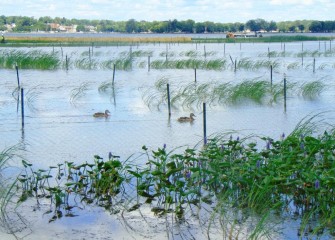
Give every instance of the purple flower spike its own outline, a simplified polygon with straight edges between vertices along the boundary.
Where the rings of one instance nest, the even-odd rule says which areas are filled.
[[[271,145],[271,142],[269,141],[267,141],[266,145],[266,149],[269,150]]]
[[[285,137],[285,133],[282,133],[281,138],[282,141]]]
[[[303,150],[305,149],[305,146],[303,142],[301,142],[300,145],[300,149]]]
[[[163,148],[166,149],[166,144],[165,145],[164,143]]]
[[[191,172],[189,171],[187,171],[185,175],[185,176],[188,180],[191,176]]]
[[[319,189],[320,188],[320,184],[319,180],[316,180],[315,183],[315,189]]]
[[[112,157],[112,153],[110,152],[109,152],[109,159],[110,161]]]
[[[238,142],[240,139],[238,135],[237,140]]]

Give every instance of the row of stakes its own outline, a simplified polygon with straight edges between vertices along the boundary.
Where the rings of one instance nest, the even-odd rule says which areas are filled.
[[[24,129],[24,88],[21,88],[20,83],[19,73],[19,69],[17,65],[15,66],[16,70],[17,78],[18,88],[20,92],[21,100],[21,110],[22,128],[22,132]],[[203,130],[204,144],[207,144],[207,127],[206,121],[207,123],[206,116],[206,104],[204,101],[203,106]],[[169,119],[171,116],[170,87],[169,83],[167,86],[168,109]],[[286,77],[284,74],[284,90],[283,88],[284,94],[284,110],[286,113],[286,108],[287,90]],[[114,86],[115,72],[115,65],[114,63],[113,72],[113,84]],[[272,85],[273,68],[271,64],[271,87]],[[195,83],[197,80],[197,73],[195,68],[194,70],[195,78]],[[18,96],[18,105],[20,100]],[[149,58],[149,64],[150,62],[150,56]],[[314,60],[314,66],[315,64],[315,58]]]

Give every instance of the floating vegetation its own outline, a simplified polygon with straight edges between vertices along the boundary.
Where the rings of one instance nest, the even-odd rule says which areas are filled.
[[[49,53],[44,52],[40,50],[33,50],[29,51],[17,50],[0,50],[0,68],[7,68],[12,69],[17,64],[19,68],[26,69],[34,69],[49,70],[56,69],[60,67],[61,61],[57,54]]]
[[[267,219],[289,218],[294,219],[298,227],[297,236],[329,236],[335,232],[335,208],[334,189],[335,183],[332,168],[335,156],[335,129],[331,125],[321,134],[315,136],[315,130],[322,125],[322,113],[302,119],[293,132],[286,137],[284,134],[277,140],[267,137],[250,136],[243,138],[218,134],[210,139],[207,144],[198,150],[194,148],[188,148],[183,151],[168,151],[166,145],[153,152],[143,145],[144,155],[148,157],[142,165],[133,164],[135,159],[128,158],[123,161],[121,157],[110,154],[106,161],[96,154],[94,161],[76,165],[72,161],[45,169],[35,170],[30,162],[22,161],[24,172],[18,179],[19,202],[23,202],[32,197],[40,204],[41,199],[49,200],[50,210],[46,214],[51,222],[63,217],[75,217],[83,204],[93,204],[104,208],[115,215],[125,210],[124,201],[127,201],[127,211],[137,211],[144,207],[149,207],[154,215],[162,216],[171,215],[178,221],[184,221],[204,207],[209,206],[207,210],[211,216],[207,228],[211,231],[214,216],[220,223],[233,213],[238,213],[222,226],[225,232],[230,229],[232,231],[230,235],[237,234],[238,227],[247,222],[252,231],[245,233],[247,238],[274,234],[267,227]],[[56,184],[51,184],[54,177]]]

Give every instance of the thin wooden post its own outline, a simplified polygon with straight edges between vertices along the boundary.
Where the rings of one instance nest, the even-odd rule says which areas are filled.
[[[271,88],[273,84],[273,67],[271,64],[270,69],[270,78]]]
[[[18,66],[17,65],[15,66],[16,70],[17,78],[18,88],[20,88],[19,72],[18,67]]]
[[[287,88],[286,84],[287,86],[286,79],[286,75],[284,75],[284,109],[286,112],[286,103],[287,93],[287,89],[285,88]]]
[[[150,56],[148,56],[148,72],[150,72]]]
[[[330,40],[330,52],[332,52],[332,48],[331,43],[332,40]]]
[[[304,53],[302,51],[301,59],[302,63],[302,67],[304,64]]]
[[[195,82],[197,82],[197,69],[195,68],[194,70]]]
[[[168,112],[170,118],[171,116],[171,111],[170,96],[170,91],[169,84],[167,84],[167,91],[168,105]]]
[[[268,57],[270,60],[270,48],[268,46]]]
[[[22,130],[24,127],[24,90],[25,89],[21,88],[21,114],[22,126]]]
[[[89,46],[89,61],[91,61],[91,50]]]
[[[93,51],[94,43],[92,41],[92,57],[93,55]]]
[[[235,58],[235,60],[234,66],[235,64],[234,68],[235,73],[237,69],[237,60]]]
[[[204,44],[204,56],[206,59],[206,46]]]
[[[66,53],[66,70],[68,70],[68,58]]]
[[[116,66],[116,64],[113,64],[113,76],[112,83],[114,87],[115,76]]]
[[[316,61],[314,57],[313,62],[313,73],[315,73],[315,65]]]
[[[206,121],[206,103],[203,103],[203,127],[204,141],[204,145],[208,144],[207,143],[207,136]]]
[[[286,44],[284,42],[284,57],[286,53]]]

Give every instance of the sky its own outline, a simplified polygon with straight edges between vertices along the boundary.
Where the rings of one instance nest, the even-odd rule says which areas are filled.
[[[199,22],[210,21],[224,23],[240,22],[244,23],[251,19],[263,18],[267,21],[275,21],[314,20],[334,20],[335,0],[229,0],[143,0],[69,0],[57,0],[53,1],[45,0],[1,0],[0,11],[0,15],[11,16],[28,16],[37,19],[42,16],[73,18],[80,19],[125,21],[130,19],[150,21],[160,21],[177,19],[178,21],[190,19]]]

